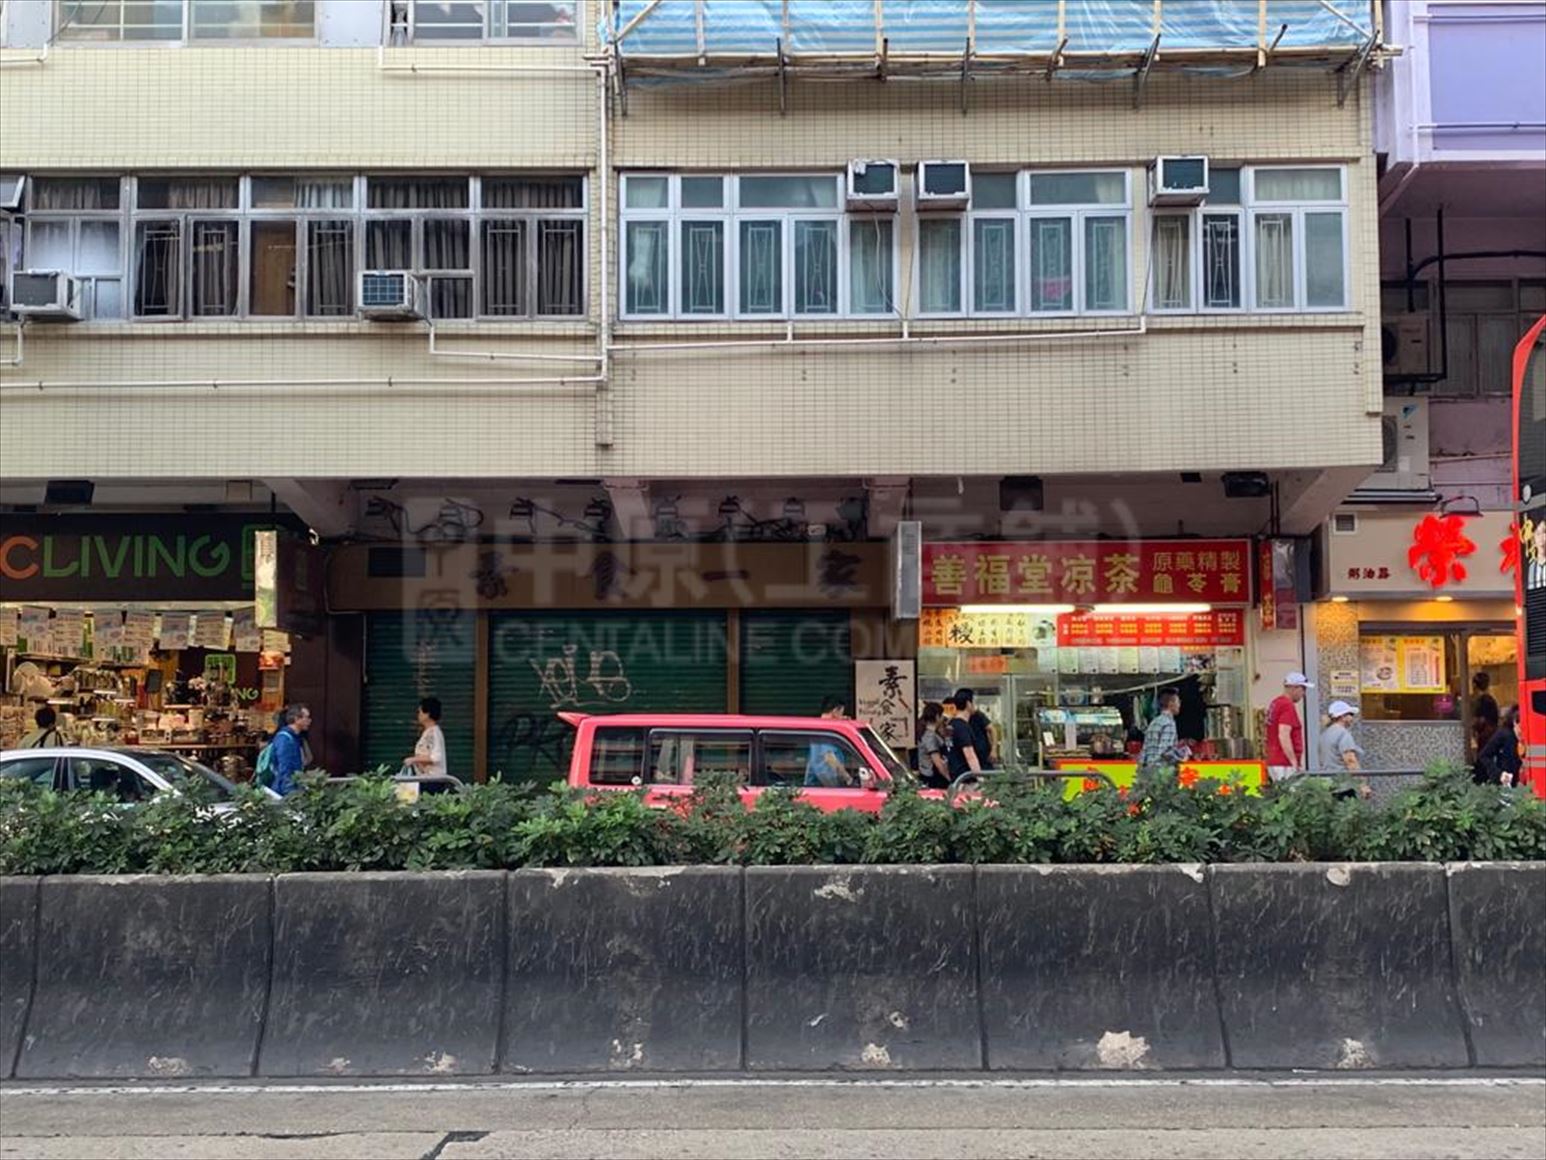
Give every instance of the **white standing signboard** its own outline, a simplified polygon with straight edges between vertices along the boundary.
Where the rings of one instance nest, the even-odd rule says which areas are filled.
[[[911,659],[901,660],[855,660],[856,718],[870,724],[877,734],[895,750],[902,751],[915,747],[916,689],[915,678],[916,662]]]

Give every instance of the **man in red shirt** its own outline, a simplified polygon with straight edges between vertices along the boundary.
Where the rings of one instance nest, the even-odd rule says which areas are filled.
[[[1303,673],[1291,672],[1284,678],[1284,693],[1272,701],[1267,712],[1265,749],[1269,777],[1275,783],[1279,783],[1304,772],[1308,767],[1303,724],[1299,709],[1307,690],[1313,686]]]

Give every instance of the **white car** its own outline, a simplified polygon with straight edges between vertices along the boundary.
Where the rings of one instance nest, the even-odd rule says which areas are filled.
[[[233,808],[237,785],[204,765],[176,753],[146,748],[101,748],[53,747],[0,751],[0,779],[25,779],[60,792],[76,790],[109,793],[125,804],[142,802],[162,793],[179,794],[186,783],[201,781],[213,788],[216,797],[215,810],[220,813]],[[277,793],[265,787],[264,794],[274,802],[283,800]]]

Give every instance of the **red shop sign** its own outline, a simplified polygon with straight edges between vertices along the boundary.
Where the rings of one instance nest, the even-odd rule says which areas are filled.
[[[1195,647],[1239,646],[1244,643],[1244,612],[1235,608],[1201,613],[1169,615],[1067,614],[1057,617],[1057,643],[1061,646],[1172,646]]]
[[[1115,541],[925,543],[922,557],[923,604],[936,607],[969,604],[1191,602],[1246,604],[1250,602],[1250,544],[1244,540],[1153,540],[1136,543]]]

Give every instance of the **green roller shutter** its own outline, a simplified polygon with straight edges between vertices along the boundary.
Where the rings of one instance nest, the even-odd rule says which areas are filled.
[[[819,712],[822,698],[828,695],[850,698],[848,709],[852,713],[853,675],[850,617],[847,611],[748,611],[741,614],[740,705],[742,713],[814,716]]]
[[[726,709],[727,655],[724,613],[634,612],[498,614],[491,618],[489,690],[489,766],[492,774],[511,780],[551,781],[566,774],[572,730],[555,716],[560,711],[608,713],[644,711],[675,712],[722,712]]]
[[[420,698],[438,696],[443,706],[442,727],[446,741],[448,772],[468,782],[474,779],[475,616],[469,613],[420,610],[397,613],[374,613],[367,616],[364,715],[363,721],[365,769],[385,764],[395,773],[404,757],[411,753],[419,732],[414,718]]]

